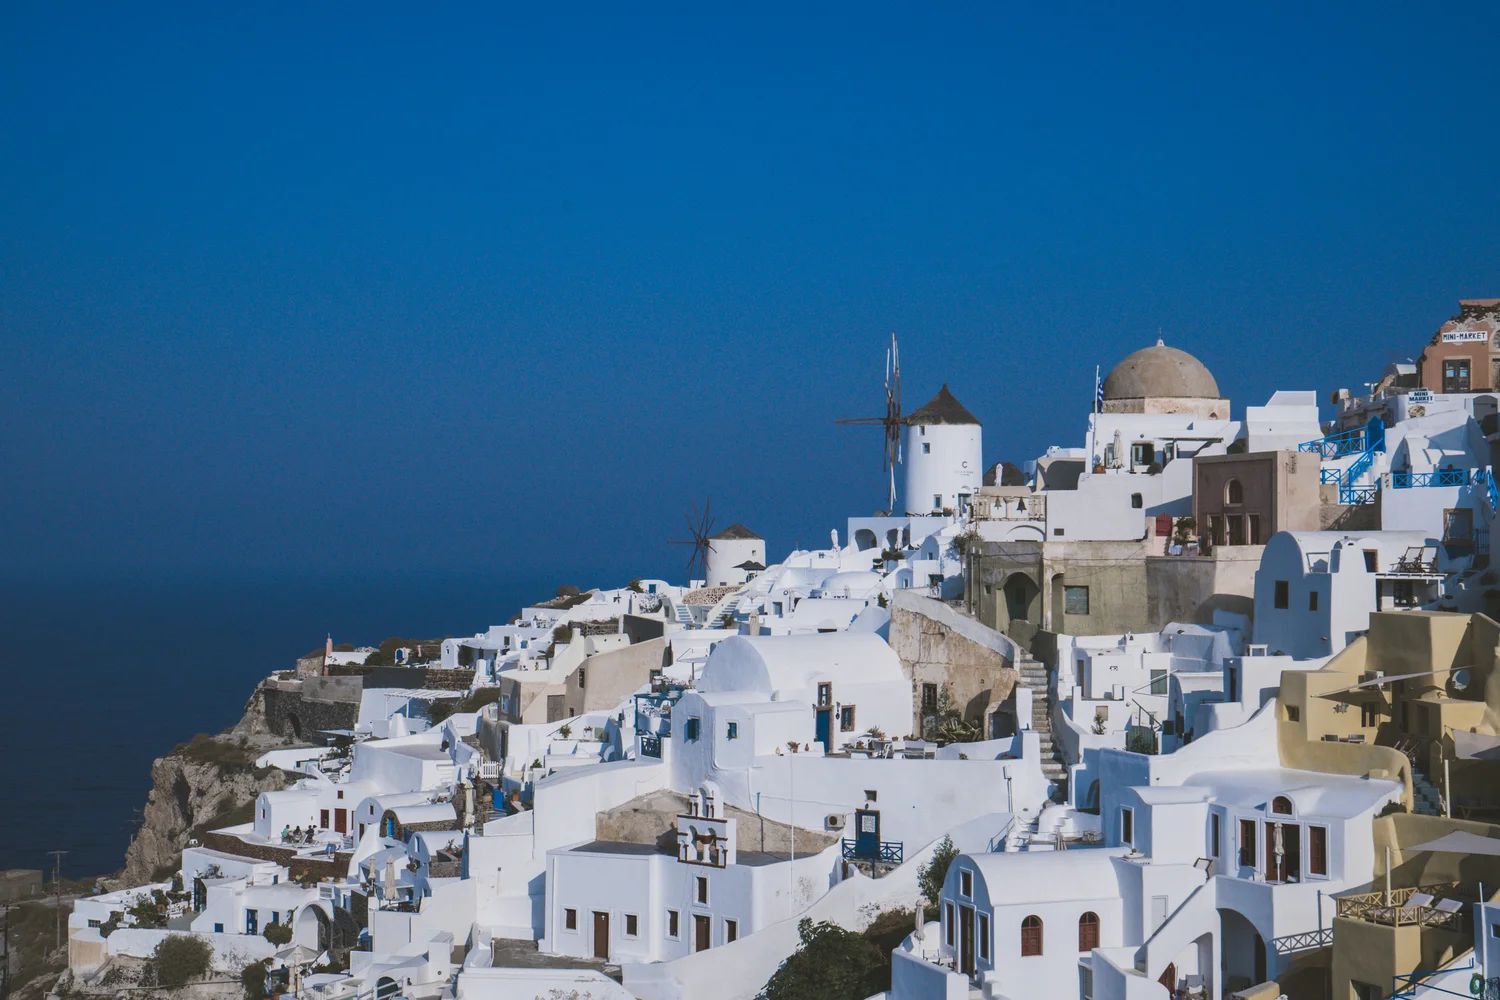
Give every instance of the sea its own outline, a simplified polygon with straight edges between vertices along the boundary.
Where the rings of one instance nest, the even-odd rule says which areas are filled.
[[[0,730],[0,816],[4,817],[0,868],[52,868],[50,851],[61,850],[63,878],[95,877],[118,871],[148,794],[152,761],[197,733],[214,733],[237,722],[257,682],[274,670],[291,668],[296,657],[322,646],[328,633],[338,642],[375,645],[385,637],[431,638],[471,634],[507,620],[522,606],[548,597],[556,590],[542,582],[496,582],[492,575],[392,570],[384,574],[349,575],[204,574],[125,578],[0,580],[0,674],[5,683]]]

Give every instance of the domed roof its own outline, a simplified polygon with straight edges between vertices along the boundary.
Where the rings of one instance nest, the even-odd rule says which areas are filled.
[[[1111,400],[1150,398],[1221,398],[1215,378],[1197,358],[1187,352],[1167,346],[1159,340],[1155,345],[1135,351],[1120,361],[1110,372],[1103,385],[1104,399]]]

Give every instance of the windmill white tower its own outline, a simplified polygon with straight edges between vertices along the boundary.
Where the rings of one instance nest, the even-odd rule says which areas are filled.
[[[906,417],[904,421],[904,480],[902,496],[906,514],[928,515],[945,511],[962,513],[982,484],[982,429],[979,421],[955,398],[945,383],[932,400]]]

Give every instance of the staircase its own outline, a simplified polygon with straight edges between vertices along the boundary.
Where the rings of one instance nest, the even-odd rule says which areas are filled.
[[[673,606],[676,621],[691,628],[695,623],[691,613],[685,605],[674,602]]]
[[[1064,803],[1067,799],[1067,768],[1054,741],[1051,723],[1051,708],[1050,675],[1046,666],[1023,651],[1021,659],[1016,663],[1022,685],[1031,691],[1032,711],[1031,728],[1039,735],[1041,750],[1041,768],[1046,779],[1052,783],[1051,800]]]
[[[1442,799],[1440,790],[1414,765],[1411,770],[1414,804],[1414,811],[1419,814],[1434,816],[1442,816]]]

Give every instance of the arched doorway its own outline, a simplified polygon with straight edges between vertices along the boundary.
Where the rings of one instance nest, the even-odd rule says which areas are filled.
[[[1038,618],[1040,589],[1031,577],[1023,573],[1018,572],[1010,575],[1002,585],[1005,624],[1018,621],[1036,622]]]
[[[1177,987],[1177,971],[1175,963],[1169,963],[1157,981],[1175,995]]]
[[[1238,911],[1220,908],[1221,980],[1225,994],[1265,982],[1268,977],[1266,946],[1263,938],[1252,923]]]
[[[297,913],[294,920],[294,943],[318,953],[328,951],[332,942],[332,922],[328,915],[319,905],[314,904],[302,907]]]

